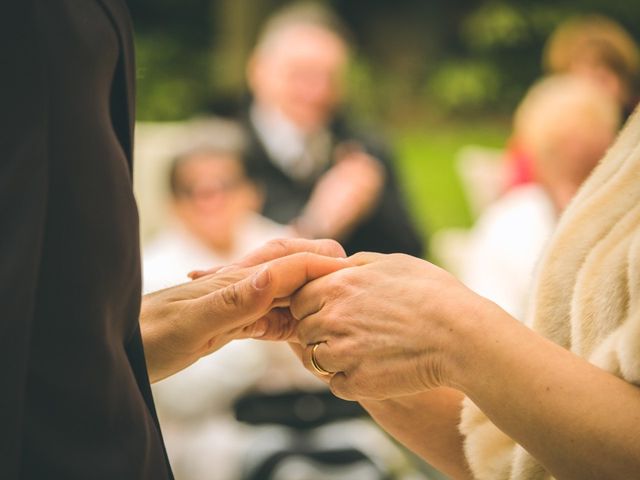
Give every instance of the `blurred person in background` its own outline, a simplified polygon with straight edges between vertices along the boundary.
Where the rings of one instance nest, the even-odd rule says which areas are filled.
[[[250,141],[246,162],[249,173],[265,184],[264,215],[278,222],[292,225],[299,235],[310,238],[332,238],[341,241],[348,253],[364,250],[383,252],[401,252],[417,256],[423,256],[423,243],[411,221],[397,184],[392,167],[393,161],[387,149],[369,137],[357,134],[339,113],[344,94],[344,78],[349,61],[349,50],[344,27],[332,12],[317,4],[305,3],[290,6],[269,19],[265,25],[247,67],[248,82],[253,98],[245,119]]]
[[[620,107],[624,118],[630,116],[638,101],[640,74],[640,48],[631,35],[619,23],[600,15],[587,15],[569,19],[558,26],[547,41],[543,56],[543,68],[550,74],[570,73],[589,79],[613,97]],[[534,161],[516,133],[512,139],[509,154],[510,175],[508,181],[509,187],[534,181],[533,166]]]
[[[259,187],[246,176],[240,152],[230,148],[200,146],[178,155],[171,164],[168,176],[172,222],[143,249],[143,283],[145,292],[151,292],[188,281],[187,272],[204,266],[230,264],[269,240],[288,236],[290,230],[258,214],[262,199]],[[153,386],[154,397],[174,473],[178,479],[238,478],[238,457],[246,446],[241,427],[232,419],[231,404],[235,398],[257,382],[270,366],[279,373],[272,379],[275,386],[284,375],[292,384],[298,366],[290,362],[290,353],[284,345],[247,341],[230,343],[218,351],[218,355],[205,358],[179,373]],[[275,366],[280,358],[281,369]]]
[[[144,248],[144,291],[154,291],[188,281],[187,273],[204,265],[228,264],[257,248],[268,240],[290,236],[289,229],[258,214],[262,201],[262,195],[258,186],[246,176],[241,154],[231,148],[201,146],[178,155],[171,164],[169,175],[170,205],[173,221]]]
[[[460,273],[462,281],[478,293],[494,301],[517,319],[524,319],[536,263],[553,232],[560,215],[612,142],[620,124],[620,107],[613,97],[592,82],[575,75],[559,75],[543,79],[530,90],[515,112],[514,133],[532,157],[534,182],[513,188],[487,209],[478,220],[471,233],[467,259]]]
[[[559,26],[551,36],[546,44],[543,61],[545,70],[550,73],[570,73],[590,78],[607,91],[618,101],[626,118],[633,110],[638,101],[638,83],[640,79],[640,49],[631,35],[618,23],[606,17],[598,15],[590,15],[570,19]]]

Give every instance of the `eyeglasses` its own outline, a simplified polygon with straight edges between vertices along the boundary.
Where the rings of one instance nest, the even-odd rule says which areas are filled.
[[[242,178],[235,178],[222,181],[215,181],[204,183],[200,183],[190,186],[181,187],[176,191],[176,196],[191,200],[208,200],[220,195],[232,193],[244,184],[245,184],[246,180]]]

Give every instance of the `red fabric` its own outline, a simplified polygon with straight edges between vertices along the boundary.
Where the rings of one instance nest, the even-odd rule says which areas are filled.
[[[530,154],[515,141],[511,141],[506,152],[506,159],[508,171],[507,182],[507,190],[523,185],[534,182],[535,180],[533,161]]]

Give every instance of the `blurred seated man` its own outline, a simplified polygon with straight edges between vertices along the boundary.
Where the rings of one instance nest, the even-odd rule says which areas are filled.
[[[516,111],[514,122],[515,133],[532,156],[535,182],[512,189],[485,211],[472,230],[467,262],[461,273],[461,279],[476,292],[494,301],[518,319],[523,319],[536,262],[555,227],[559,215],[569,202],[613,140],[620,123],[620,108],[613,97],[589,81],[577,76],[564,75],[546,78],[531,89]]]
[[[246,156],[248,173],[264,182],[266,188],[263,214],[277,222],[293,225],[299,235],[311,238],[333,238],[342,242],[348,253],[364,250],[383,252],[402,252],[421,257],[423,253],[423,244],[408,215],[392,169],[392,160],[387,150],[377,142],[355,133],[338,113],[343,97],[343,77],[348,64],[349,50],[340,22],[329,12],[317,5],[303,4],[289,7],[269,20],[266,24],[248,65],[248,83],[254,99],[245,119],[251,143]]]
[[[228,264],[260,246],[266,241],[276,238],[289,236],[289,229],[257,214],[261,204],[261,193],[256,184],[247,177],[240,154],[234,151],[215,148],[202,147],[179,155],[172,163],[169,174],[170,206],[173,216],[170,226],[160,233],[144,250],[144,289],[147,293],[188,281],[187,273],[204,265]]]

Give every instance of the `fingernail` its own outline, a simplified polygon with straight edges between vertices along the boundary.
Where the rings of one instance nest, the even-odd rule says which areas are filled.
[[[254,338],[259,338],[264,336],[267,331],[268,325],[267,326],[267,321],[263,319],[261,319],[255,322],[251,336]]]
[[[264,268],[255,274],[254,275],[252,281],[253,286],[258,290],[264,289],[270,284],[271,278],[270,272],[268,267],[264,267]]]

